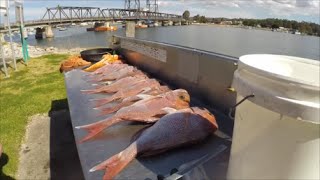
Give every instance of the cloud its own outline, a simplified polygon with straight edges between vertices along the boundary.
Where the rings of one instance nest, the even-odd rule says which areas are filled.
[[[251,18],[283,18],[300,20],[311,21],[318,23],[320,23],[319,16],[319,8],[320,0],[159,0],[159,11],[164,12],[178,14],[182,14],[184,10],[189,10],[192,16],[197,14],[204,15],[208,17]],[[124,4],[124,0],[24,0],[25,20],[32,20],[41,18],[45,12],[45,7],[53,7],[59,4],[63,6],[87,6],[109,8],[123,8]],[[141,7],[145,7],[145,0],[140,0]]]
[[[267,0],[263,1],[259,0],[259,3],[256,3],[258,8],[263,8],[267,10],[269,10],[269,15],[279,15],[283,16],[302,15],[310,15],[319,16],[319,5],[320,1],[318,0]]]
[[[169,9],[173,6],[177,6],[185,8],[190,10],[193,9],[197,12],[207,12],[208,16],[215,16],[217,13],[220,16],[231,17],[229,16],[248,17],[252,17],[265,18],[270,17],[289,18],[295,16],[311,16],[315,18],[320,16],[319,12],[319,8],[320,0],[161,0],[159,6],[163,9]]]

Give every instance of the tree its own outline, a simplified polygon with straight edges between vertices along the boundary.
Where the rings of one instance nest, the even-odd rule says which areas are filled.
[[[182,16],[183,16],[183,19],[188,20],[189,20],[190,14],[191,13],[187,10],[185,11],[184,12]]]
[[[271,28],[274,29],[278,29],[279,27],[279,25],[275,23],[276,24],[272,24]]]
[[[205,16],[201,16],[199,19],[199,22],[202,23],[206,23],[207,21],[207,20]]]
[[[213,18],[213,23],[218,24],[220,24],[222,20],[220,19],[222,18]]]
[[[193,17],[193,20],[197,22],[199,22],[200,18],[200,15],[198,13],[197,15]]]

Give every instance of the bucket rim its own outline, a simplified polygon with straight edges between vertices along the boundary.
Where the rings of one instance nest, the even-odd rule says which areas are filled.
[[[320,88],[320,84],[319,80],[311,79],[306,79],[301,77],[284,75],[283,73],[278,73],[273,70],[271,70],[272,65],[267,62],[257,61],[257,58],[269,58],[275,62],[276,61],[284,63],[284,64],[287,63],[287,67],[294,67],[288,62],[294,62],[299,63],[302,65],[304,64],[310,66],[315,66],[318,68],[314,68],[316,72],[314,72],[315,76],[319,76],[320,74],[320,61],[316,60],[298,57],[292,56],[283,55],[269,54],[247,54],[249,55],[244,55],[240,57],[239,58],[239,67],[243,69],[246,69],[254,73],[276,80],[278,80],[301,85],[305,87],[309,87],[313,88],[318,89]],[[273,64],[274,68],[276,64],[276,63]],[[266,65],[267,66],[262,66],[262,65]]]

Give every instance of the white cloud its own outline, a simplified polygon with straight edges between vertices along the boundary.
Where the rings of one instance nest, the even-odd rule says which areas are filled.
[[[284,16],[299,15],[305,15],[303,16],[310,15],[315,15],[319,16],[319,5],[320,1],[318,0],[264,0],[266,1],[261,1],[257,4],[259,8],[263,8],[269,10],[269,15],[280,15]]]
[[[192,16],[198,14],[204,15],[210,17],[227,17],[231,18],[235,17],[248,18],[265,18],[269,17],[294,19],[295,18],[309,20],[311,19],[319,24],[319,8],[320,0],[159,0],[159,11],[178,14],[182,14],[184,10],[189,10]],[[58,4],[66,6],[74,6],[76,1],[76,6],[93,6],[123,8],[124,0],[45,0],[25,0],[25,19],[29,20],[40,19],[45,12],[45,7],[47,6],[52,7]],[[145,0],[140,0],[143,7],[145,4]],[[11,15],[13,20],[14,17],[14,11]]]
[[[259,14],[259,15],[263,14],[267,17],[276,17],[278,16],[291,18],[289,17],[294,16],[307,16],[320,17],[319,8],[320,0],[161,0],[159,6],[163,9],[169,8],[173,6],[182,6],[189,10],[194,9],[198,12],[195,13],[209,11],[211,10],[211,14],[207,14],[210,16],[217,14],[227,17],[227,16],[250,17]],[[233,11],[227,8],[237,8]]]

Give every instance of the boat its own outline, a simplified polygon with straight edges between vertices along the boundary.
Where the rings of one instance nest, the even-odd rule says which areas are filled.
[[[301,35],[301,32],[297,31],[295,31],[294,34],[299,35]]]
[[[105,27],[107,26],[100,26],[102,27],[97,27],[93,30],[97,32],[106,31],[116,31],[117,29],[117,27],[115,26]]]
[[[35,32],[33,31],[28,31],[28,36],[31,36],[35,34]]]
[[[144,24],[139,24],[134,27],[138,28],[148,28],[148,25]]]
[[[88,26],[88,23],[84,22],[80,23],[80,26]]]
[[[86,28],[86,31],[94,31],[96,29],[94,28]]]
[[[59,31],[66,31],[68,29],[65,27],[60,27],[59,29],[58,27]]]

